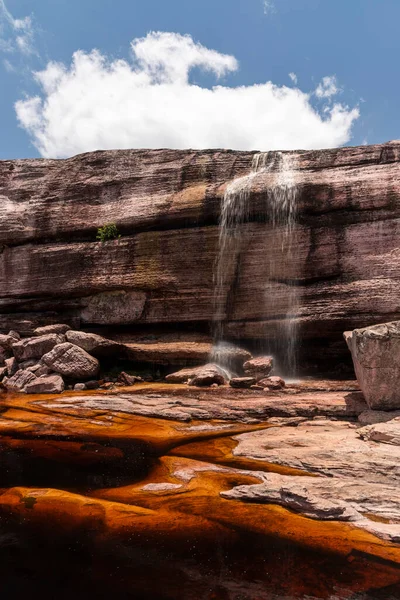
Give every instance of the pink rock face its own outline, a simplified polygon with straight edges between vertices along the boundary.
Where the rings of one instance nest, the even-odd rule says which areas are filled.
[[[375,410],[392,410],[400,408],[400,321],[359,329],[349,332],[345,332],[344,336],[352,355],[354,367],[359,384],[369,407]]]
[[[221,199],[229,182],[250,172],[254,153],[222,151],[125,150],[90,153],[66,160],[35,160],[1,161],[0,174],[0,246],[6,247],[0,255],[0,331],[6,333],[11,328],[29,336],[38,325],[65,323],[78,325],[131,324],[144,326],[167,323],[181,330],[187,322],[205,325],[212,320],[214,311],[213,277],[218,248]],[[342,331],[400,318],[398,298],[400,291],[399,217],[400,213],[400,142],[390,144],[295,153],[298,225],[293,233],[294,260],[286,261],[281,250],[282,232],[259,220],[267,193],[276,182],[275,172],[261,173],[253,181],[249,203],[249,220],[243,227],[243,242],[238,263],[227,275],[223,297],[232,289],[236,291],[226,310],[226,336],[232,340],[274,341],[288,308],[288,287],[295,279],[300,303],[296,319],[303,356],[330,364],[347,355]],[[103,244],[96,241],[96,230],[112,219],[123,237]]]

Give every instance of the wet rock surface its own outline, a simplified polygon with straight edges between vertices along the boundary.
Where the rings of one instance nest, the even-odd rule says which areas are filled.
[[[354,382],[303,382],[272,393],[226,387],[204,389],[178,385],[136,383],[134,387],[114,392],[66,392],[60,396],[0,394],[0,514],[3,530],[17,540],[20,564],[28,564],[40,581],[48,581],[70,563],[79,540],[79,582],[72,570],[64,585],[73,585],[78,599],[96,590],[109,591],[111,584],[116,599],[130,591],[142,598],[162,598],[165,590],[175,599],[207,597],[211,590],[217,600],[239,597],[245,600],[280,598],[349,598],[356,593],[375,600],[375,592],[397,595],[400,590],[400,504],[398,498],[397,420],[365,427],[358,425],[357,417],[366,411],[366,404],[358,396]],[[14,565],[0,543],[1,573],[18,588],[25,579],[12,578]],[[45,580],[43,565],[54,565]],[[390,431],[370,429],[391,425]]]

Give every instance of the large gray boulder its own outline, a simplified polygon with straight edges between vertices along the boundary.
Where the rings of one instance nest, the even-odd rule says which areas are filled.
[[[32,359],[36,359],[40,358],[51,350],[57,345],[65,341],[65,337],[63,335],[55,334],[49,334],[36,337],[27,338],[12,344],[12,350],[16,359],[20,362],[26,361]]]
[[[351,352],[357,379],[370,409],[379,410],[392,410],[400,408],[400,321],[393,322],[359,329],[344,333],[344,337]]]
[[[57,373],[72,379],[86,380],[93,379],[97,374],[99,370],[99,363],[97,359],[89,354],[81,348],[69,342],[65,342],[56,346],[48,353],[43,356],[42,361],[43,363]]]

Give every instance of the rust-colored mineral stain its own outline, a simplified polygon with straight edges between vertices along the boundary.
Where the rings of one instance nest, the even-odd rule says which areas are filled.
[[[179,583],[190,566],[179,562],[197,556],[199,570],[207,567],[206,583],[191,584],[192,597],[205,597],[205,589],[210,589],[209,574],[217,581],[221,571],[218,565],[222,554],[228,572],[226,586],[231,580],[249,589],[257,582],[252,598],[266,598],[265,590],[297,599],[306,595],[324,598],[331,596],[339,579],[346,590],[362,593],[371,589],[397,585],[400,581],[400,546],[391,544],[347,523],[310,520],[278,506],[222,498],[220,494],[237,486],[258,484],[266,471],[287,475],[304,475],[308,473],[258,460],[235,455],[236,435],[268,427],[268,424],[246,425],[215,421],[193,421],[188,423],[143,417],[128,413],[76,404],[73,400],[78,395],[64,402],[53,397],[17,396],[7,400],[0,415],[0,459],[17,456],[29,471],[30,459],[39,460],[39,466],[51,464],[68,474],[57,490],[51,486],[54,471],[50,471],[50,485],[35,483],[28,485],[11,484],[0,489],[0,520],[5,527],[32,531],[61,546],[72,538],[86,544],[97,561],[110,549],[125,548],[137,556],[157,556],[164,584],[170,586],[174,598],[185,600],[190,597]],[[143,589],[150,590],[148,598],[163,597],[149,572],[135,570],[133,576],[131,564],[124,575],[134,591],[140,579]],[[117,472],[124,478],[112,477],[113,483],[93,483],[96,479],[77,479],[72,486],[68,478],[78,469],[80,473],[103,472],[107,467],[112,476]],[[226,592],[220,594],[216,585],[214,598],[226,599]],[[285,568],[289,555],[293,561],[293,569]],[[165,556],[173,562],[166,568]]]
[[[139,442],[150,446],[154,454],[161,455],[178,445],[192,441],[211,439],[219,435],[235,435],[264,428],[263,425],[227,424],[216,421],[207,421],[207,427],[203,427],[204,423],[196,421],[186,423],[163,419],[151,418],[110,410],[109,406],[102,409],[98,407],[92,409],[74,403],[73,399],[66,398],[67,402],[54,397],[42,399],[35,396],[16,396],[13,402],[9,401],[3,405],[5,410],[0,414],[0,435],[28,440],[37,439],[52,439],[84,442],[93,441],[99,443],[130,443]]]
[[[186,458],[167,456],[162,458],[146,479],[135,485],[95,492],[94,496],[124,503],[130,503],[156,509],[162,508],[168,510],[203,515],[228,527],[260,535],[279,538],[321,551],[347,555],[355,549],[400,564],[400,547],[383,541],[368,533],[344,523],[336,522],[324,522],[308,519],[275,505],[245,503],[222,498],[219,493],[238,485],[248,485],[261,482],[258,478],[238,469],[218,467]],[[146,490],[146,485],[152,483],[168,483],[182,486],[164,491],[160,489]]]
[[[5,520],[12,518],[29,526],[38,527],[49,535],[59,536],[76,533],[76,535],[89,534],[100,543],[113,540],[120,543],[128,540],[135,544],[154,544],[158,540],[169,546],[178,543],[183,544],[185,539],[195,539],[199,542],[215,542],[215,536],[233,537],[229,530],[201,516],[162,510],[155,511],[147,508],[87,497],[62,490],[47,488],[41,489],[18,487],[4,491],[0,496],[0,513]]]

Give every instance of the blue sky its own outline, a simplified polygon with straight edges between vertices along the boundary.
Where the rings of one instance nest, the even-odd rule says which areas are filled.
[[[400,83],[398,73],[400,0],[275,0],[264,6],[263,0],[95,0],[6,0],[0,1],[0,159],[46,156],[60,157],[102,147],[230,147],[265,150],[272,148],[317,147],[382,142],[400,137],[398,110]],[[72,55],[81,50],[71,70]],[[39,81],[33,75],[38,71],[44,73]],[[165,34],[148,37],[151,31]],[[163,62],[167,48],[169,61]]]

